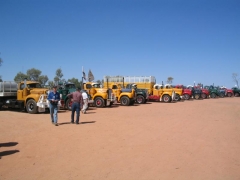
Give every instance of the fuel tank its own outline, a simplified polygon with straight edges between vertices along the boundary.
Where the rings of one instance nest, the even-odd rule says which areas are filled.
[[[17,83],[13,81],[2,81],[4,82],[0,82],[0,92],[17,92]]]

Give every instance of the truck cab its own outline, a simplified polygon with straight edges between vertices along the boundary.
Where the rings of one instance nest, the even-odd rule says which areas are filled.
[[[180,101],[182,99],[183,93],[183,89],[181,88],[177,88],[174,86],[170,84],[166,84],[165,83],[164,88],[169,89],[171,89],[175,91],[176,95],[175,94],[175,99],[176,101]]]
[[[83,84],[83,89],[87,91],[90,96],[91,96],[93,101],[94,101],[94,106],[100,108],[108,106],[113,106],[111,105],[115,102],[116,98],[114,94],[110,88],[101,88],[101,85],[98,83],[88,82]]]
[[[130,83],[126,85],[126,89],[134,89],[136,93],[136,103],[141,104],[145,104],[148,100],[149,96],[148,91],[147,89],[143,89],[143,88],[140,89],[136,86],[138,85],[134,83]]]
[[[232,89],[235,97],[240,97],[240,89],[236,87],[233,87]]]
[[[175,88],[182,89],[183,91],[183,95],[182,96],[184,100],[189,100],[192,96],[192,92],[189,88],[188,90],[187,87],[183,85],[176,85]]]
[[[29,113],[31,114],[35,114],[39,112],[45,112],[45,109],[50,107],[47,99],[48,92],[48,89],[42,87],[40,83],[36,81],[23,81],[18,83],[18,84],[12,81],[5,81],[0,83],[0,86],[4,88],[1,91],[0,96],[0,104],[1,108],[3,106],[9,108],[16,108],[25,110]],[[9,89],[3,87],[12,87]]]
[[[229,89],[223,86],[219,88],[225,91],[225,96],[229,97],[233,97],[234,95],[233,89]]]
[[[212,98],[221,97],[221,98],[225,97],[225,91],[223,91],[216,87],[212,85],[208,86],[204,86],[204,89],[208,89],[210,94],[211,99]]]
[[[153,91],[151,95],[148,97],[152,100],[154,100],[154,99],[158,101],[163,102],[161,101],[168,103],[174,101],[175,101],[175,95],[176,95],[174,90],[166,88],[161,84],[155,84],[153,87]]]
[[[110,87],[116,98],[117,102],[124,106],[133,105],[135,103],[136,97],[136,92],[134,88],[122,88],[124,87],[120,84],[114,83],[116,84],[111,84]]]

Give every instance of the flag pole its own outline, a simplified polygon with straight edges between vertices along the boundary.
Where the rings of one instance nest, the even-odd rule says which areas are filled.
[[[81,89],[83,89],[83,65],[82,68],[82,78]]]

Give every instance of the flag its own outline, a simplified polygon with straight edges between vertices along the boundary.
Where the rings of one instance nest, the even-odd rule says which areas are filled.
[[[82,69],[82,77],[85,81],[86,79],[86,75],[83,69],[83,66]]]
[[[92,70],[89,70],[88,75],[88,81],[90,82],[94,80],[94,77],[91,71]]]

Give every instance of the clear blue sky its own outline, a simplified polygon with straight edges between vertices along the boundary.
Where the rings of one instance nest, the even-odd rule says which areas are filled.
[[[52,81],[57,69],[61,68],[65,79],[75,78],[82,79],[82,65],[86,74],[90,68],[96,80],[101,80],[106,75],[141,76],[155,76],[158,83],[165,82],[169,76],[174,77],[173,84],[182,84],[186,85],[193,84],[193,82],[206,84],[224,85],[230,88],[235,85],[232,79],[232,73],[238,73],[240,79],[240,0],[235,0],[0,0],[0,56],[4,61],[0,69],[0,74],[4,80],[13,80],[18,72],[26,73],[27,69],[35,68],[41,70],[43,75],[47,75]]]

